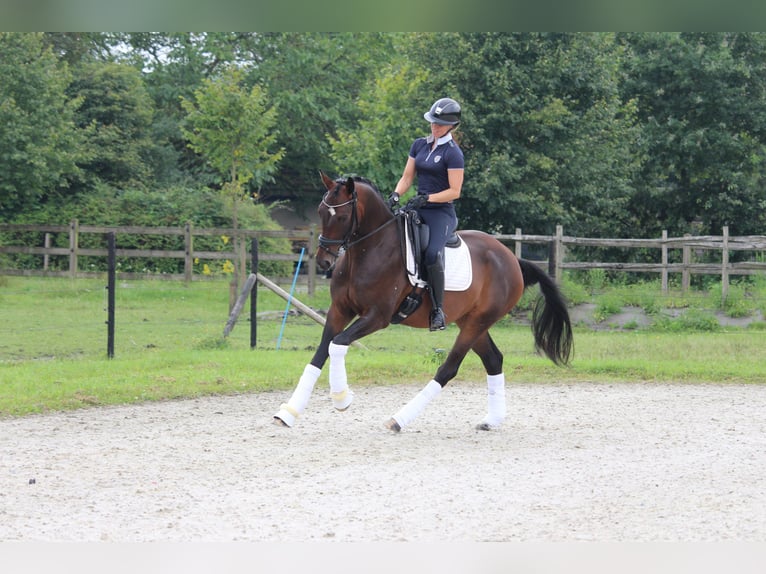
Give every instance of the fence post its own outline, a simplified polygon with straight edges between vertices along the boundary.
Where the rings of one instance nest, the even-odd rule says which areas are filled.
[[[243,232],[239,237],[236,244],[238,259],[237,267],[238,273],[238,289],[248,277],[246,272],[247,258],[247,247],[246,236]]]
[[[43,270],[48,272],[49,264],[49,255],[47,252],[51,245],[51,234],[48,232],[46,232],[44,238],[44,248],[47,250],[43,257]]]
[[[555,253],[555,268],[554,277],[557,284],[561,285],[563,274],[563,266],[562,268],[564,254],[563,239],[563,225],[557,225],[556,228]]]
[[[729,226],[723,226],[722,264],[722,287],[721,285],[722,299],[721,304],[724,305],[727,299],[729,287],[729,254],[728,250],[729,238]]]
[[[668,249],[667,244],[668,234],[667,230],[663,230],[662,233],[661,261],[662,265],[661,277],[662,291],[663,295],[667,295],[668,291]]]
[[[682,292],[685,293],[689,290],[690,286],[690,270],[689,266],[691,262],[691,248],[687,244],[683,244],[683,256],[682,264],[683,262],[682,277]],[[688,238],[692,236],[688,234],[684,234],[684,238]]]
[[[316,266],[315,257],[317,249],[316,242],[316,224],[312,223],[309,230],[308,251],[308,263],[307,267],[308,283],[308,293],[310,297],[313,297],[315,291],[316,281]]]
[[[517,258],[521,258],[522,256],[522,243],[520,237],[521,239],[521,228],[516,228],[515,230],[515,234],[518,238],[520,238],[515,241],[515,254]]]
[[[116,237],[114,232],[107,233],[108,255],[108,282],[107,289],[108,293],[107,300],[107,357],[111,360],[114,356],[115,322],[116,259]]]
[[[257,343],[257,280],[253,285],[250,294],[250,348],[255,350]],[[257,276],[258,272],[259,248],[257,236],[252,238],[251,243],[251,274]]]
[[[193,245],[192,222],[186,222],[184,230],[184,244],[185,248],[184,271],[185,281],[188,282],[192,281],[193,273]]]
[[[69,240],[69,249],[70,253],[69,262],[69,273],[72,278],[76,278],[78,263],[78,259],[79,227],[79,223],[77,219],[73,219],[70,223]]]

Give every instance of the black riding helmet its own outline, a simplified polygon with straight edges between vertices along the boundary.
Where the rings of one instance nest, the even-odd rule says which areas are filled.
[[[455,126],[460,123],[461,109],[460,105],[454,100],[450,98],[441,98],[432,105],[429,111],[424,114],[424,118],[430,123],[434,123],[442,125],[450,125]]]

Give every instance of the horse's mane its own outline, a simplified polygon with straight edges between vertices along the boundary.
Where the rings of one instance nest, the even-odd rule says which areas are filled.
[[[376,193],[382,197],[382,195],[379,189],[374,182],[364,177],[355,174],[351,174],[346,176],[340,177],[335,180],[336,184],[342,185],[349,178],[353,179],[354,182],[358,182],[363,183],[371,187]]]

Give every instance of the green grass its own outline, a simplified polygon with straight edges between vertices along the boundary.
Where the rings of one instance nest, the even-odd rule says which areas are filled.
[[[195,282],[188,285],[156,281],[120,282],[117,293],[115,359],[106,359],[106,301],[103,281],[6,277],[0,287],[0,307],[4,321],[0,329],[0,416],[18,416],[59,410],[200,396],[292,389],[319,340],[322,328],[308,317],[289,315],[280,341],[284,301],[264,288],[258,288],[258,312],[268,314],[257,322],[257,349],[250,349],[247,310],[240,318],[233,332],[225,341],[221,335],[228,316],[229,288],[225,281]],[[705,330],[707,309],[690,308],[680,318],[648,330],[618,331],[595,331],[579,326],[575,328],[575,354],[571,366],[561,369],[535,353],[529,327],[512,318],[503,319],[491,332],[504,357],[508,382],[616,381],[766,382],[766,328]],[[433,333],[395,325],[361,340],[366,349],[351,348],[346,362],[351,385],[429,381],[458,331],[453,325],[443,332]],[[458,374],[458,380],[485,380],[479,358],[470,353]],[[296,296],[314,309],[326,309],[330,299],[325,287],[310,299],[303,288]],[[327,385],[325,372],[319,384]],[[533,299],[525,294],[525,306]]]

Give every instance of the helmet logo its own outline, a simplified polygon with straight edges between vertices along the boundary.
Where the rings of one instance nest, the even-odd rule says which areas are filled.
[[[435,113],[437,116],[442,114],[443,107],[436,107],[435,109]]]

